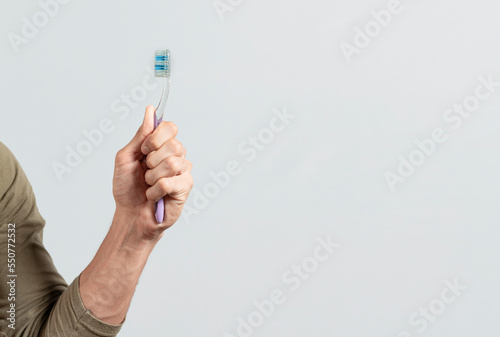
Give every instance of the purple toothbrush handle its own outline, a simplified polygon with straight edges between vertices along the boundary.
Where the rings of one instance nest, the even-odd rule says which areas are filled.
[[[160,224],[163,222],[164,216],[164,202],[163,197],[156,202],[156,208],[155,206],[156,211],[155,216],[158,223]]]
[[[163,197],[156,202],[155,209],[155,216],[158,223],[162,223],[164,219],[164,202]],[[157,119],[156,113],[155,111],[154,118],[154,125],[155,129],[162,121],[162,117],[159,119]]]

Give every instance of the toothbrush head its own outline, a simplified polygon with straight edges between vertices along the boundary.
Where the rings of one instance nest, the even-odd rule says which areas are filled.
[[[168,50],[156,50],[155,53],[155,77],[162,77],[169,78],[171,73],[170,60],[170,51]]]

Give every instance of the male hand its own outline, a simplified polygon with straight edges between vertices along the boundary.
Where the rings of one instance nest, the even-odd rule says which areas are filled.
[[[139,239],[152,240],[158,240],[164,231],[175,223],[179,217],[193,185],[193,179],[191,175],[192,163],[185,159],[186,151],[182,144],[175,138],[177,134],[177,126],[171,122],[163,122],[154,130],[154,106],[147,106],[143,123],[130,143],[118,152],[115,159],[115,168],[113,182],[113,193],[116,204],[116,216],[124,218],[133,219],[134,226],[131,230]],[[165,214],[163,223],[158,224],[155,218],[155,204],[160,198],[164,198]]]

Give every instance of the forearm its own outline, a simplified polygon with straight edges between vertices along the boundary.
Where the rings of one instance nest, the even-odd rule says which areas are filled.
[[[113,180],[113,194],[117,207],[111,228],[91,263],[80,275],[80,295],[85,308],[103,322],[111,324],[121,324],[124,320],[140,276],[150,254],[157,242],[161,239],[163,232],[178,220],[193,184],[191,173],[192,164],[185,158],[186,150],[176,138],[177,126],[171,122],[161,122],[155,130],[154,121],[155,108],[148,105],[142,125],[132,140],[118,152],[115,158],[115,170]],[[154,205],[161,197],[164,201],[164,222],[158,223],[155,217]]]
[[[136,233],[136,217],[126,216],[117,211],[115,215],[110,229],[94,258],[80,276],[80,291],[82,300],[86,308],[91,311],[93,315],[104,322],[111,324],[121,324],[124,320],[140,276],[149,256],[157,241],[145,240]]]

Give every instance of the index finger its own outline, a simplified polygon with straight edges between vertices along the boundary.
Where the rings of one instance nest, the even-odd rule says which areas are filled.
[[[144,140],[141,147],[141,151],[144,155],[148,155],[150,152],[158,150],[167,140],[173,138],[177,135],[178,129],[175,123],[169,121],[165,121],[160,123],[156,129]]]

